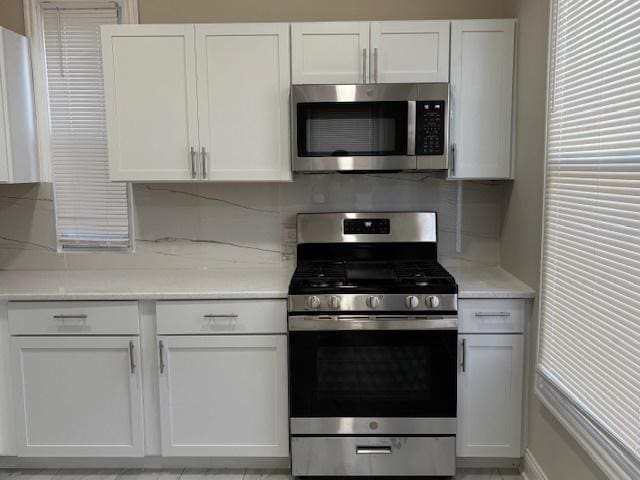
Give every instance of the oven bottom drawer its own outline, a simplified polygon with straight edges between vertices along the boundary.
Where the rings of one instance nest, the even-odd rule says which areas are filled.
[[[455,436],[437,437],[291,437],[292,471],[294,476],[450,476],[455,475]]]

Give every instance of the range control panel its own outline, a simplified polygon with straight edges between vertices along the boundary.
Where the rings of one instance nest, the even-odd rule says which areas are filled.
[[[444,155],[445,113],[445,101],[416,101],[416,147],[415,151],[416,155]]]
[[[378,234],[382,235],[390,233],[390,220],[382,218],[373,218],[369,219],[344,219],[344,226],[343,230],[344,234]]]

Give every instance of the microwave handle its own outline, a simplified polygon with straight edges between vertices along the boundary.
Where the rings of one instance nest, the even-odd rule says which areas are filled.
[[[415,156],[416,146],[416,101],[408,101],[407,122],[407,156]]]

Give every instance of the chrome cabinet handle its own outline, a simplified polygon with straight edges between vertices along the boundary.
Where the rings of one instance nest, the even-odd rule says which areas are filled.
[[[407,154],[410,156],[414,156],[416,152],[416,101],[408,101],[407,124]]]
[[[192,179],[196,179],[196,152],[194,147],[190,147],[191,163],[191,173]]]
[[[363,454],[367,455],[380,454],[391,454],[392,452],[391,446],[356,446],[356,454]]]
[[[374,82],[377,83],[378,83],[378,49],[376,46],[374,49]]]
[[[57,315],[53,315],[53,318],[58,320],[73,319],[77,319],[86,320],[88,317],[88,315],[84,314],[71,315],[61,314],[55,314]]]
[[[508,312],[476,312],[475,315],[477,317],[510,317],[512,313]]]
[[[130,367],[130,371],[132,375],[133,373],[134,375],[136,366],[134,358],[134,345],[133,341],[129,341],[129,347]]]
[[[164,345],[162,340],[160,340],[159,343],[159,358],[160,374],[163,374],[165,369],[164,356]]]
[[[238,316],[237,314],[206,314],[205,313],[204,318],[209,318],[213,319],[218,318],[230,318],[234,319],[239,317]]]
[[[367,48],[363,48],[363,83],[367,83],[367,77],[366,73],[367,67]]]
[[[202,171],[202,178],[205,179],[207,178],[207,155],[205,147],[202,147],[201,150]]]
[[[461,368],[462,372],[466,372],[466,339],[462,339],[461,346],[462,344],[461,359]]]
[[[456,168],[456,145],[452,143],[451,148],[451,172],[452,176],[455,176]]]

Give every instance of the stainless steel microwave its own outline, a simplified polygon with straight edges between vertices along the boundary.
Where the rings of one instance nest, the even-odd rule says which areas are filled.
[[[449,85],[444,83],[416,84],[294,85],[292,89],[292,116],[293,128],[292,139],[293,171],[310,173],[329,172],[410,171],[444,170],[448,168],[449,138]]]

